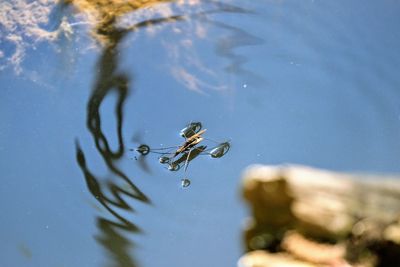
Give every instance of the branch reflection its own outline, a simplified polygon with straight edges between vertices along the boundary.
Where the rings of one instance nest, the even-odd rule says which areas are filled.
[[[123,199],[122,195],[128,196],[145,203],[150,203],[149,199],[131,180],[121,169],[116,166],[116,162],[123,156],[125,149],[122,133],[123,115],[123,107],[130,88],[130,78],[127,73],[122,72],[118,70],[119,61],[118,56],[120,52],[119,44],[128,33],[133,30],[165,22],[175,21],[180,18],[177,16],[151,20],[139,23],[127,29],[120,29],[115,25],[116,17],[108,14],[104,14],[104,19],[96,28],[96,34],[102,37],[104,47],[97,65],[98,73],[87,107],[87,126],[94,140],[96,148],[102,157],[108,169],[113,173],[115,177],[119,178],[129,185],[129,191],[122,188],[115,182],[107,182],[106,187],[111,193],[114,198],[109,198],[103,191],[103,186],[99,183],[99,179],[90,171],[86,163],[85,155],[77,140],[76,143],[76,157],[78,164],[84,175],[88,188],[91,193],[104,208],[109,211],[116,221],[110,220],[103,217],[97,217],[97,226],[100,231],[100,235],[95,238],[106,248],[113,260],[115,266],[133,267],[138,265],[129,250],[133,243],[119,230],[130,232],[139,232],[139,228],[134,224],[119,214],[114,208],[118,208],[129,211],[133,210],[131,206]],[[101,127],[101,122],[100,107],[106,96],[115,91],[117,94],[117,101],[115,109],[118,145],[116,151],[112,151],[106,136]]]
[[[130,184],[132,192],[123,189],[117,185],[111,182],[107,184],[107,188],[112,192],[114,199],[111,199],[104,194],[97,178],[91,173],[86,164],[86,160],[83,152],[78,143],[76,141],[77,160],[80,167],[84,174],[88,189],[91,193],[99,202],[107,210],[117,219],[117,222],[101,217],[97,217],[97,226],[100,230],[101,234],[96,238],[109,252],[114,259],[117,266],[123,266],[130,267],[137,266],[129,251],[131,244],[129,240],[121,233],[117,230],[124,230],[130,232],[139,232],[138,227],[117,213],[112,207],[113,206],[126,210],[132,211],[131,206],[120,196],[123,194],[137,199],[136,193],[137,189],[131,182]],[[149,201],[145,197],[143,201]]]
[[[98,202],[113,216],[113,220],[101,216],[97,217],[97,226],[101,233],[95,238],[109,253],[115,266],[133,267],[138,265],[133,255],[128,251],[133,244],[124,233],[139,233],[140,229],[136,225],[125,218],[116,211],[117,208],[127,211],[133,211],[133,208],[122,198],[127,196],[148,204],[152,201],[136,186],[123,170],[118,167],[117,162],[124,156],[125,148],[122,132],[124,117],[124,103],[130,91],[132,81],[127,72],[121,71],[119,57],[121,50],[120,44],[129,33],[144,28],[149,28],[159,24],[170,23],[190,18],[204,19],[205,14],[223,12],[242,13],[246,11],[237,7],[212,1],[204,1],[204,3],[212,4],[213,8],[206,11],[186,12],[182,9],[185,15],[170,15],[168,10],[164,12],[158,13],[156,17],[144,19],[135,24],[121,28],[119,18],[129,13],[136,12],[142,9],[170,2],[179,3],[171,0],[158,1],[154,0],[128,1],[107,1],[71,0],[66,3],[71,4],[79,11],[87,14],[94,24],[94,29],[93,33],[96,40],[100,42],[102,49],[96,68],[97,73],[92,91],[87,104],[87,125],[95,144],[96,149],[103,159],[104,163],[115,179],[104,184],[100,183],[100,179],[90,170],[87,164],[85,154],[78,141],[76,141],[76,159],[79,166],[84,175],[88,189]],[[110,146],[109,141],[102,129],[102,117],[100,111],[101,104],[108,95],[114,92],[118,95],[114,113],[116,119],[117,147],[114,151]],[[117,184],[121,182],[126,183],[122,187]],[[124,189],[128,184],[129,190]],[[109,193],[113,197],[107,197]]]

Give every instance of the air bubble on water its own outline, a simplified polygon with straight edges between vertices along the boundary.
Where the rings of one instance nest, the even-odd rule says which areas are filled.
[[[185,178],[181,180],[181,184],[182,188],[185,188],[189,186],[191,182],[190,181],[189,179]]]

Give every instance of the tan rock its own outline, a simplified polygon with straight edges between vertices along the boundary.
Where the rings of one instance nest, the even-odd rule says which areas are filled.
[[[238,267],[317,267],[317,265],[310,264],[308,263],[293,259],[289,254],[279,253],[274,254],[263,251],[255,251],[245,254],[238,262]]]
[[[267,166],[255,165],[245,171],[243,181],[243,195],[250,206],[252,217],[245,231],[245,239],[248,250],[262,249],[271,252],[280,251],[292,260],[296,257],[302,263],[318,264],[322,266],[349,266],[348,261],[352,262],[354,266],[374,266],[379,263],[383,267],[386,262],[400,266],[400,177],[337,173],[298,165]],[[275,260],[281,260],[281,254],[265,254],[259,253],[249,266],[271,266]],[[269,263],[261,264],[261,259],[268,259]]]

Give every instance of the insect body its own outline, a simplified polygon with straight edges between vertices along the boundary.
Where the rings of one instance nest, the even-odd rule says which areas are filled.
[[[198,144],[204,139],[201,135],[207,130],[205,129],[204,129],[188,138],[186,140],[176,151],[174,155],[174,157],[175,157],[181,153],[187,151],[188,151],[194,147]]]

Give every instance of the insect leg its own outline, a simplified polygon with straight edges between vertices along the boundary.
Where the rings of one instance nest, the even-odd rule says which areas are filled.
[[[185,162],[185,166],[184,171],[186,174],[187,167],[188,169],[190,155],[193,149],[190,149],[187,156]]]

